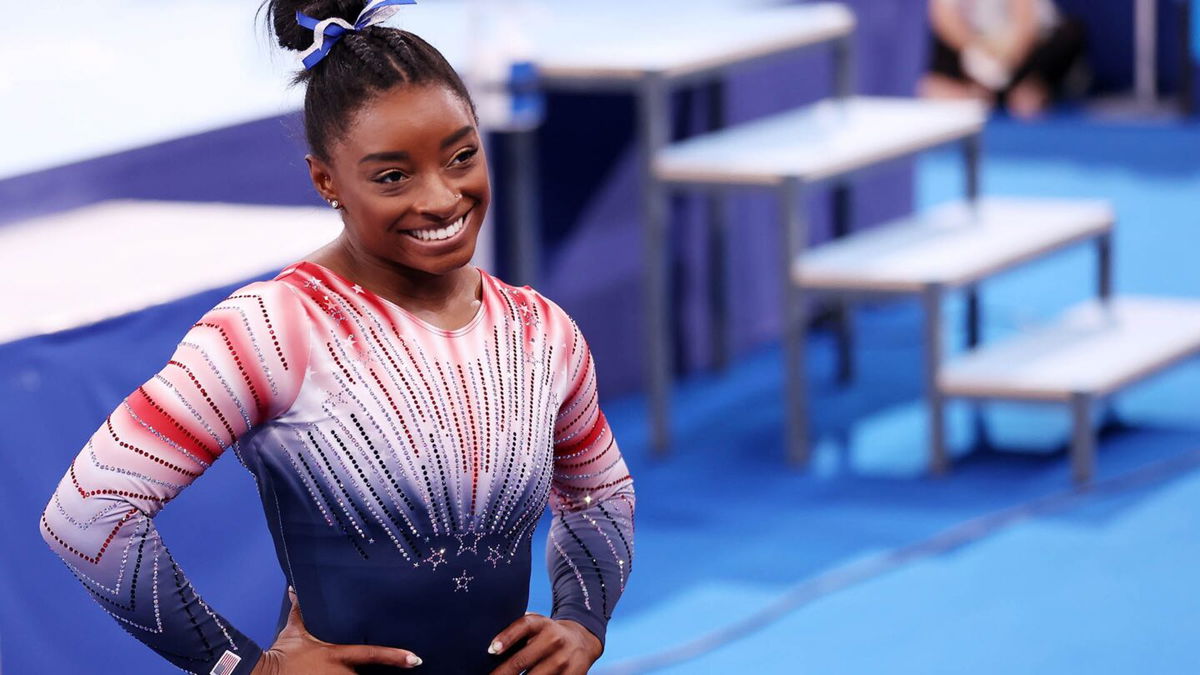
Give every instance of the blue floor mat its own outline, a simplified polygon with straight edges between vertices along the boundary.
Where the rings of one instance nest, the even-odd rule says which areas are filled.
[[[768,346],[719,375],[694,377],[676,390],[675,450],[665,462],[647,458],[640,398],[610,403],[607,411],[630,459],[639,490],[638,553],[631,584],[612,624],[604,664],[612,673],[754,616],[805,579],[922,540],[957,524],[1069,489],[1066,412],[1050,406],[991,405],[984,415],[993,450],[977,449],[966,407],[951,410],[951,443],[958,458],[950,478],[924,477],[926,427],[921,400],[920,320],[916,304],[902,301],[865,307],[857,311],[859,380],[846,388],[833,384],[831,339],[816,333],[809,353],[816,450],[808,472],[784,468],[781,350]],[[1085,503],[1072,513],[1005,529],[952,555],[923,560],[807,605],[714,652],[664,672],[912,672],[1196,672],[1197,658],[1184,634],[1200,606],[1200,586],[1178,589],[1200,556],[1195,513],[1200,512],[1200,476]],[[985,133],[984,193],[1110,198],[1118,214],[1114,263],[1118,291],[1200,297],[1200,266],[1193,262],[1199,239],[1192,214],[1200,186],[1199,154],[1200,130],[1192,126],[1118,127],[1060,118],[1035,127],[994,121]],[[1200,416],[1193,402],[1200,387],[1200,366],[1193,361],[1117,396],[1112,409],[1125,426],[1103,437],[1098,458],[1102,480],[1141,470],[1200,449]],[[1095,292],[1095,251],[1081,247],[1029,265],[983,285],[985,341],[1036,324]],[[956,152],[930,154],[919,163],[918,203],[927,206],[961,195],[961,161]],[[962,299],[952,298],[946,304],[948,342],[961,348]]]

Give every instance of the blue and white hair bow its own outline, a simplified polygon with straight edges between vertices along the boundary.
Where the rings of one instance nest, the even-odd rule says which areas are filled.
[[[360,31],[368,27],[385,21],[398,11],[402,5],[416,4],[416,0],[370,0],[359,14],[354,24],[335,17],[319,20],[297,11],[296,16],[297,24],[314,31],[314,43],[301,53],[299,57],[306,69],[311,69],[327,55],[333,46],[346,32]]]

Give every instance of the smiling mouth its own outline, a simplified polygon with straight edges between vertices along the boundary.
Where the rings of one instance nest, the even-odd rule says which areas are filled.
[[[470,211],[449,225],[438,228],[431,228],[411,230],[405,230],[405,234],[418,240],[431,242],[449,239],[460,233],[466,226],[467,217]]]

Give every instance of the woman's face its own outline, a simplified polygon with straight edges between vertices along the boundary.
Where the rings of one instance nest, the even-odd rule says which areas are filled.
[[[447,274],[469,263],[491,197],[486,159],[473,115],[467,103],[443,85],[397,86],[365,104],[355,115],[346,133],[331,144],[328,164],[310,155],[307,159],[314,183],[323,197],[341,201],[347,241],[355,254],[364,254],[377,260],[433,275]]]

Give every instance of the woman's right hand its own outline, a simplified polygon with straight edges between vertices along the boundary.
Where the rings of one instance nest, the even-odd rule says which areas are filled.
[[[368,645],[342,645],[325,642],[316,638],[308,632],[303,622],[295,592],[289,586],[288,590],[291,606],[286,624],[269,650],[265,651],[250,675],[305,675],[315,673],[335,675],[354,675],[356,666],[378,664],[404,668],[413,668],[421,665],[421,659],[408,651],[387,647]]]

